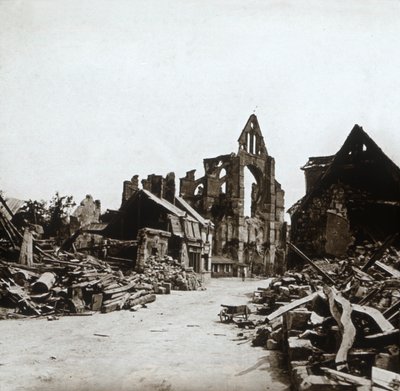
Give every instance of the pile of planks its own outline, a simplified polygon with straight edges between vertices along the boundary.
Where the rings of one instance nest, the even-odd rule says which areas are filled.
[[[55,243],[50,240],[37,240],[34,226],[26,226],[23,233],[18,230],[11,221],[12,214],[0,194],[0,206],[8,210],[8,215],[0,208],[0,318],[28,316],[90,314],[95,311],[108,312],[124,309],[136,309],[157,299],[155,294],[169,294],[171,289],[182,290],[194,290],[200,288],[200,282],[192,269],[185,269],[176,261],[169,257],[162,258],[150,257],[140,272],[134,271],[134,263],[131,259],[115,257],[110,249],[115,247],[127,249],[135,245],[134,241],[123,241],[107,240],[107,251],[101,246],[97,246],[98,253],[93,246],[87,249],[94,254],[103,254],[103,259],[83,252],[83,248],[78,251],[71,245],[78,235],[79,231],[62,243],[60,248],[55,247]],[[65,251],[72,247],[73,253]]]
[[[11,317],[17,314],[28,316],[50,315],[89,314],[94,311],[108,312],[124,309],[135,309],[156,299],[155,294],[169,294],[172,288],[184,290],[197,289],[200,285],[194,272],[187,271],[175,262],[168,259],[150,258],[142,273],[131,271],[124,274],[119,270],[115,270],[106,262],[92,256],[80,253],[70,254],[65,252],[53,253],[47,252],[35,257],[35,261],[28,265],[0,260],[0,307],[5,308]]]

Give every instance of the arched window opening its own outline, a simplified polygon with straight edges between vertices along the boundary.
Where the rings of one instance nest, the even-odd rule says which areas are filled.
[[[227,187],[226,186],[226,177],[225,179],[223,183],[221,183],[220,193],[226,194]],[[227,176],[227,173],[225,168],[222,168],[220,172],[219,178],[221,179]]]
[[[251,140],[250,142],[251,138],[251,136],[248,132],[246,135],[246,151],[249,153],[251,153]]]
[[[196,188],[194,192],[195,197],[196,196],[199,196],[203,194],[204,188],[202,184],[199,184]]]
[[[251,212],[254,195],[254,190],[257,185],[256,179],[249,169],[248,167],[244,167],[244,216],[251,217],[253,217]]]

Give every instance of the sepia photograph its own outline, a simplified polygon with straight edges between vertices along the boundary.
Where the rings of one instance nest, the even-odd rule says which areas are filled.
[[[400,0],[0,0],[0,391],[400,391]]]

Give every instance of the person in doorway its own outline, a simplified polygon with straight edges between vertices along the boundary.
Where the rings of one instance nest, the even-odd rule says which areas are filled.
[[[245,271],[243,268],[241,272],[242,281],[245,281]]]

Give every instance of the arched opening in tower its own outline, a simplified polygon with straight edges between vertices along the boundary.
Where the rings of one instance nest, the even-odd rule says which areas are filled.
[[[225,194],[226,194],[227,190],[226,181],[226,177],[227,173],[225,168],[222,168],[220,172],[220,173],[219,177],[221,182],[220,181],[221,186],[220,189],[220,193]]]
[[[257,193],[256,186],[257,188],[257,182],[255,177],[247,166],[244,169],[244,217],[253,217],[252,209],[252,203],[256,201]]]

